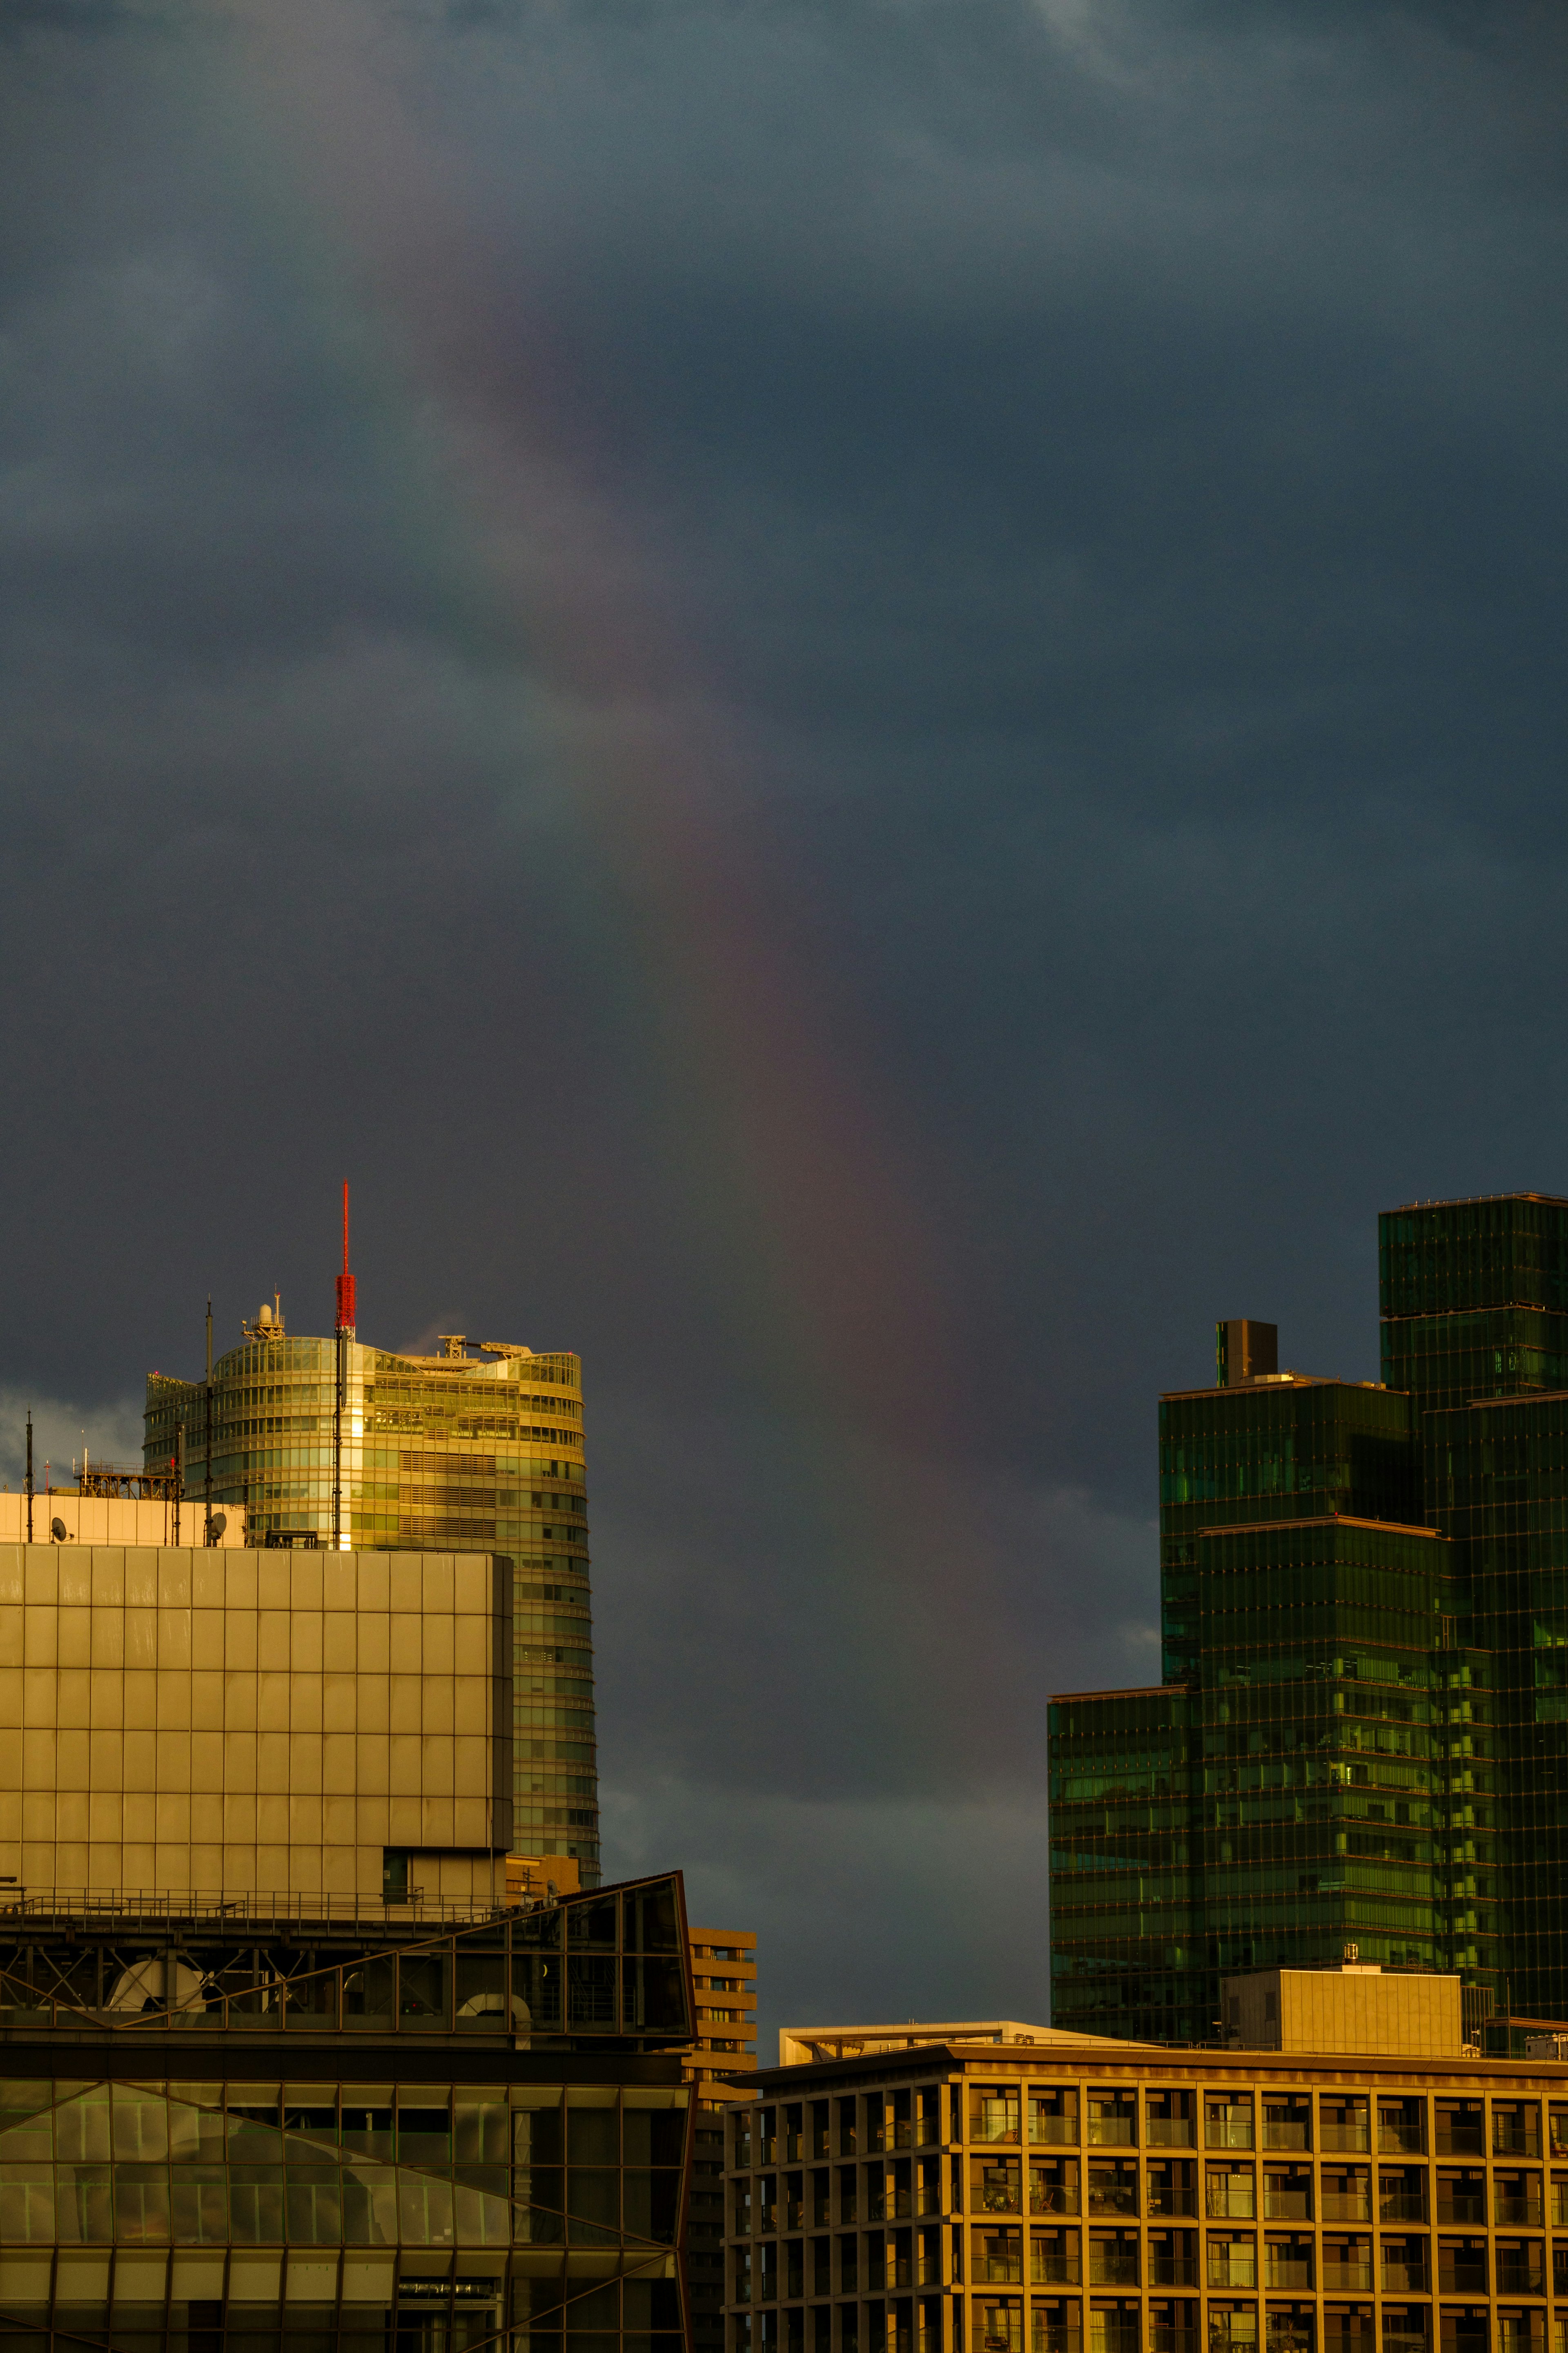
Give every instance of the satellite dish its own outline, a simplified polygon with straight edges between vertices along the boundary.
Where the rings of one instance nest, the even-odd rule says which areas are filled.
[[[57,1516],[51,1520],[51,1536],[58,1545],[68,1541],[68,1531],[62,1519]]]
[[[216,1541],[221,1539],[226,1530],[226,1515],[221,1512],[216,1512],[211,1516],[209,1525],[213,1539]]]

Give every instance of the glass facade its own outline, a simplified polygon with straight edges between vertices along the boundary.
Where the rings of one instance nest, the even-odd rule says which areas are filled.
[[[1490,1659],[1490,1721],[1478,1725],[1457,1769],[1452,1872],[1473,1892],[1473,1909],[1484,1919],[1489,1895],[1499,1916],[1502,1980],[1513,2012],[1549,2017],[1568,2016],[1568,1907],[1561,1897],[1568,1843],[1568,1201],[1531,1195],[1489,1200],[1424,1204],[1385,1215],[1379,1233],[1385,1361],[1397,1364],[1421,1419],[1426,1517],[1451,1538],[1469,1602],[1472,1637]]]
[[[445,1936],[226,1912],[71,1920],[38,1910],[5,1926],[0,1975],[0,2324],[28,2353],[56,2340],[153,2353],[447,2353],[496,2342],[526,2353],[679,2353],[684,2321],[678,2261],[689,2159],[689,2094],[675,2049],[691,2031],[680,1883],[667,1877],[476,1923]]]
[[[1193,1865],[1196,1814],[1193,1784],[1198,1764],[1186,1691],[1158,1689],[1061,1698],[1050,1704],[1051,1918],[1054,2022],[1100,2035],[1124,2032],[1130,2014],[1145,2022],[1148,2033],[1185,2037],[1194,1995],[1202,2001],[1203,1945]]]
[[[1350,1940],[1368,1961],[1451,1968],[1519,2015],[1568,2015],[1568,1201],[1526,1195],[1409,1206],[1380,1220],[1384,1388],[1266,1373],[1233,1386],[1166,1397],[1160,1405],[1161,1579],[1164,1683],[1158,1692],[1062,1698],[1051,1709],[1054,2017],[1058,2023],[1142,2037],[1202,2037],[1213,2032],[1220,1970],[1332,1962]],[[1179,1787],[1189,1796],[1184,1837],[1172,1818]]]
[[[205,1385],[153,1374],[148,1378],[144,1467],[161,1472],[181,1453],[190,1540],[199,1543],[210,1450],[213,1503],[246,1505],[251,1543],[263,1548],[332,1546],[334,1481],[342,1479],[339,1543],[342,1548],[489,1551],[510,1558],[513,1578],[513,1843],[517,1852],[575,1857],[585,1886],[596,1883],[600,1866],[591,1607],[580,1359],[571,1353],[540,1354],[492,1343],[476,1358],[457,1340],[441,1357],[399,1355],[349,1341],[340,1432],[335,1339],[254,1335],[214,1364],[210,1407]]]
[[[1421,1488],[1410,1400],[1371,1384],[1289,1380],[1167,1396],[1159,1402],[1159,1447],[1163,1672],[1166,1682],[1184,1681],[1197,1664],[1198,1541],[1203,1531],[1226,1525],[1304,1519],[1331,1514],[1405,1524],[1419,1522]]]

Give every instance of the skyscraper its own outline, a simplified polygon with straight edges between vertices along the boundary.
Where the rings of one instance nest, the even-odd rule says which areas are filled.
[[[493,1554],[510,1561],[513,1585],[513,1841],[519,1851],[574,1856],[589,1888],[599,1877],[591,1610],[580,1359],[569,1351],[538,1354],[513,1343],[486,1342],[472,1355],[463,1335],[444,1335],[436,1356],[376,1349],[342,1332],[335,1337],[290,1336],[279,1309],[266,1305],[245,1328],[244,1342],[213,1364],[210,1382],[148,1376],[144,1465],[160,1472],[177,1462],[194,1526],[206,1503],[244,1504],[253,1545]]]
[[[1364,1960],[1460,1970],[1477,2014],[1500,1999],[1517,2015],[1568,2015],[1568,1199],[1526,1194],[1404,1207],[1380,1219],[1382,1384],[1317,1379],[1278,1369],[1271,1327],[1236,1321],[1219,1326],[1215,1387],[1166,1396],[1160,1403],[1162,1683],[1147,1690],[1062,1696],[1051,1707],[1053,2016],[1089,2031],[1185,2039],[1213,2033],[1222,1970],[1332,1963],[1353,1943]]]

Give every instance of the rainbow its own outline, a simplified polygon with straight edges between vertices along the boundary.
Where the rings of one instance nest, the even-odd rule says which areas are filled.
[[[605,955],[632,954],[637,999],[653,1009],[665,1124],[728,1312],[790,1426],[802,1542],[827,1565],[834,1621],[816,1630],[819,1647],[843,1644],[867,1698],[854,1745],[891,1742],[903,1777],[923,1749],[936,1787],[975,1751],[974,1711],[998,1743],[1015,1743],[1027,1721],[992,1562],[957,1473],[987,1451],[971,1399],[975,1334],[951,1328],[940,1242],[859,1061],[837,1040],[843,1019],[785,939],[761,884],[762,851],[748,831],[755,765],[647,548],[605,489],[569,349],[475,225],[461,168],[405,100],[392,19],[357,0],[213,0],[209,47],[249,181],[315,301],[326,351],[362,380],[386,464],[449,594],[454,628],[479,659],[512,665],[521,681],[519,768],[563,786],[603,879]]]

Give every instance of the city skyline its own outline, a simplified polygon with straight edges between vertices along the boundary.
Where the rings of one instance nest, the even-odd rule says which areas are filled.
[[[604,1865],[614,1875],[687,1859],[695,1916],[755,1926],[778,2016],[1041,2016],[1046,2000],[1044,1694],[1158,1673],[1152,1396],[1205,1381],[1215,1316],[1268,1315],[1300,1363],[1372,1380],[1373,1207],[1568,1182],[1560,1013],[1568,864],[1563,803],[1560,15],[1445,0],[1227,9],[1143,0],[30,0],[0,11],[0,790],[9,868],[0,958],[11,1081],[0,1422],[13,1486],[29,1402],[43,1454],[136,1460],[145,1370],[200,1371],[206,1293],[225,1340],[278,1289],[291,1331],[331,1333],[339,1184],[352,1180],[363,1330],[415,1355],[463,1330],[574,1351],[590,1382]]]

